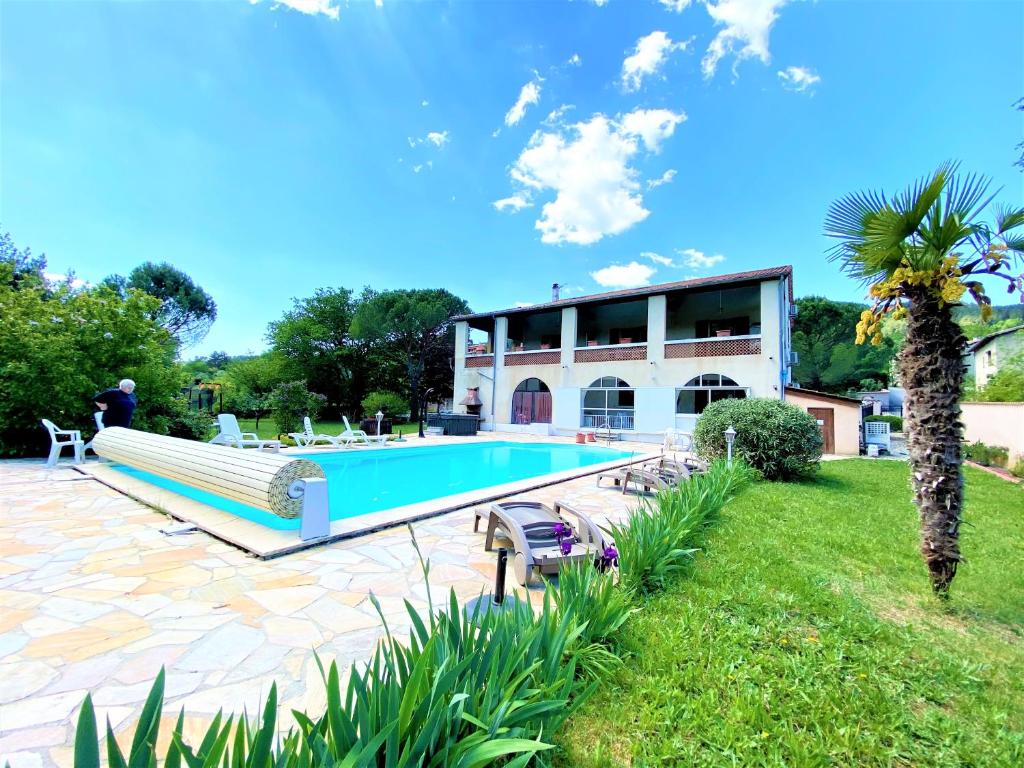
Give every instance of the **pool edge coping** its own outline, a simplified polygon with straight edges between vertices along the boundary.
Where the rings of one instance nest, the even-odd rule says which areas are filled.
[[[337,542],[456,512],[463,509],[619,468],[660,458],[661,450],[644,452],[636,451],[630,456],[590,465],[441,497],[333,521],[331,525],[343,529],[324,537],[303,541],[297,529],[272,529],[202,503],[118,471],[104,463],[91,463],[73,466],[76,470],[119,493],[175,520],[192,524],[207,534],[261,560],[269,560]],[[359,518],[371,518],[360,525],[348,527]],[[416,510],[420,506],[437,504],[436,508]],[[287,539],[272,543],[269,539]],[[254,538],[265,542],[262,547]]]

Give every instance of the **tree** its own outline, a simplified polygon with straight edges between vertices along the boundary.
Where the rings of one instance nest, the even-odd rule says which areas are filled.
[[[9,233],[5,232],[0,235],[0,262],[1,268],[0,281],[13,289],[27,288],[46,288],[45,271],[47,262],[44,254],[33,256],[30,247],[20,251],[15,245]]]
[[[907,318],[906,343],[899,359],[902,385],[906,388],[906,424],[915,501],[921,518],[921,548],[935,594],[946,597],[961,558],[959,540],[963,494],[961,470],[961,428],[958,403],[963,381],[962,351],[966,341],[951,311],[966,292],[978,303],[984,318],[991,312],[991,302],[977,277],[987,275],[1007,280],[1010,292],[1024,292],[1024,276],[1011,274],[1011,263],[1024,254],[1024,238],[1013,232],[1024,223],[1024,209],[997,208],[992,225],[980,219],[993,200],[987,196],[988,181],[978,176],[959,176],[955,165],[947,164],[903,192],[888,199],[882,192],[858,192],[831,204],[825,223],[825,234],[840,241],[829,253],[851,275],[869,284],[874,303],[857,324],[857,342],[882,343],[882,318],[889,313]]]
[[[351,328],[353,336],[379,346],[387,347],[400,354],[406,369],[410,394],[410,414],[414,421],[418,419],[425,370],[441,361],[445,366],[454,354],[454,328],[451,318],[469,311],[468,303],[444,289],[402,289],[382,292],[368,296],[356,309]]]
[[[895,344],[888,340],[880,346],[867,348],[854,344],[853,328],[866,306],[855,302],[838,302],[822,297],[811,297],[797,299],[798,313],[794,325],[792,339],[793,347],[800,359],[793,371],[794,377],[803,387],[840,394],[859,387],[862,380],[871,379],[884,385],[888,383],[891,361],[897,348]]]
[[[176,343],[152,318],[158,300],[134,291],[124,298],[106,287],[76,290],[64,285],[51,289],[41,285],[12,288],[8,279],[0,279],[0,398],[0,455],[39,455],[48,444],[39,420],[47,417],[62,427],[91,429],[94,393],[116,385],[121,378],[135,379],[139,405],[133,420],[133,428],[166,434],[179,415],[174,400],[179,393],[180,370],[174,364]],[[6,278],[11,274],[8,266],[0,266]]]
[[[158,299],[160,303],[155,313],[156,320],[184,346],[193,345],[205,337],[217,316],[216,304],[211,296],[193,281],[190,276],[168,263],[145,262],[133,270],[127,278],[117,275],[108,276],[103,282],[116,290],[124,297],[129,289],[139,290]]]
[[[283,368],[281,359],[275,353],[269,352],[259,356],[233,360],[226,368],[223,382],[225,389],[224,406],[227,411],[239,412],[256,419],[256,428],[258,431],[260,418],[270,411],[271,406],[270,395],[274,388],[283,381]]]

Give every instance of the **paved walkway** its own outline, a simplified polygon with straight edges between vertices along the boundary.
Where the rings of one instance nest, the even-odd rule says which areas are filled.
[[[182,705],[187,712],[186,735],[195,734],[219,709],[255,713],[272,680],[278,684],[282,715],[293,708],[315,710],[323,706],[322,686],[312,651],[343,666],[368,658],[383,632],[368,594],[375,593],[392,628],[403,636],[410,626],[402,600],[426,608],[425,586],[407,529],[397,528],[268,561],[259,561],[203,533],[169,537],[159,532],[169,519],[68,468],[45,469],[39,461],[0,461],[0,765],[9,760],[12,767],[71,765],[74,722],[83,696],[91,690],[101,725],[108,718],[122,741],[129,734],[160,665],[167,667],[164,737]],[[495,556],[483,551],[483,536],[472,532],[472,511],[466,509],[414,524],[417,540],[431,564],[431,584],[435,599],[452,587],[463,601],[489,588],[494,578]],[[599,520],[620,519],[636,499],[611,490],[597,490],[592,476],[526,493],[539,500],[569,499]]]

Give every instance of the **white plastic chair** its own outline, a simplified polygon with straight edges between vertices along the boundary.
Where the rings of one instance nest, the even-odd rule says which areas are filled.
[[[94,419],[97,433],[104,429],[103,416],[103,411],[96,411],[94,414]],[[93,440],[91,440],[83,446],[85,451],[89,450],[93,450]]]
[[[64,447],[72,446],[74,454],[74,463],[79,464],[83,462],[84,444],[79,430],[61,430],[51,421],[43,418],[41,422],[48,432],[51,440],[51,447],[46,464],[50,469],[55,466]],[[66,440],[61,438],[66,436]]]
[[[261,440],[255,432],[243,433],[234,414],[218,414],[218,420],[219,434],[209,441],[210,443],[242,448],[249,447],[255,447],[262,451],[269,447],[275,453],[282,447],[279,440]]]
[[[316,434],[313,430],[311,420],[308,416],[303,418],[303,432],[289,433],[289,435],[299,447],[311,447],[318,443],[326,443],[337,448],[341,442],[340,437],[334,437],[324,434]]]
[[[346,416],[342,416],[345,426],[345,430],[337,437],[348,445],[354,442],[361,441],[369,446],[370,442],[369,437],[365,431],[352,429]]]

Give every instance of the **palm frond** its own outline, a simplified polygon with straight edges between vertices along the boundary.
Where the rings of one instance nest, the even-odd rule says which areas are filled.
[[[996,234],[1003,235],[1011,230],[1024,225],[1024,208],[1011,208],[1010,206],[1002,205],[996,207],[995,217],[996,227]]]

